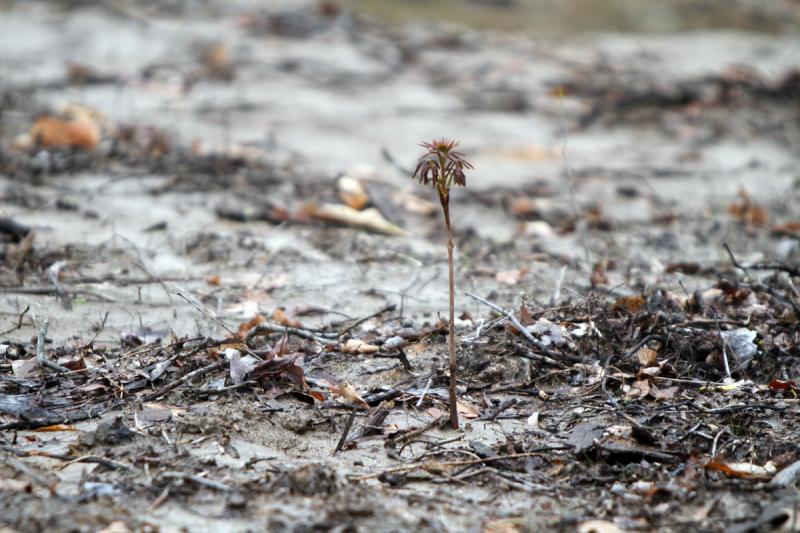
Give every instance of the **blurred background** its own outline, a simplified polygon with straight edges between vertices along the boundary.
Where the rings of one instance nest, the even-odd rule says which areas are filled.
[[[704,29],[736,29],[769,33],[796,30],[800,5],[796,0],[664,0],[656,2],[636,0],[344,0],[343,4],[395,23],[402,23],[422,18],[466,24],[475,28],[534,32],[546,35],[557,35],[581,32],[669,32]]]

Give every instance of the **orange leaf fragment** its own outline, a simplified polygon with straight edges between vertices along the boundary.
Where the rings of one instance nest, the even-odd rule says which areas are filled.
[[[65,120],[48,116],[44,116],[37,119],[30,131],[30,135],[37,146],[48,148],[77,148],[88,151],[93,150],[99,143],[101,134],[98,125],[88,119]]]
[[[39,432],[47,432],[70,431],[76,431],[74,427],[62,424],[53,425],[41,427],[34,429],[34,431]]]
[[[250,330],[257,325],[267,320],[263,315],[258,314],[249,320],[240,324],[238,330],[239,335],[244,335]]]
[[[645,298],[639,295],[634,296],[629,296],[618,299],[613,305],[613,311],[627,310],[628,312],[635,313],[639,311],[645,304]]]

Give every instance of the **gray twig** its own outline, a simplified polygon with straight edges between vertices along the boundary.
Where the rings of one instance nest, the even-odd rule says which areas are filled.
[[[49,326],[49,321],[45,319],[42,324],[37,340],[36,352],[37,354],[37,361],[40,366],[49,368],[60,373],[70,372],[70,369],[55,363],[46,359],[44,345]]]

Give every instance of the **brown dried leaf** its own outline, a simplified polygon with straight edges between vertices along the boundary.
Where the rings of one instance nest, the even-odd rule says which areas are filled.
[[[344,383],[337,386],[333,385],[328,388],[332,394],[343,398],[352,404],[364,408],[368,408],[369,406],[357,392],[350,383]]]
[[[301,354],[293,354],[285,357],[275,357],[269,360],[264,361],[255,365],[248,375],[248,379],[260,381],[273,377],[283,375],[298,386],[307,389],[308,385],[306,381],[303,369],[297,364],[297,360],[300,359]]]
[[[614,303],[612,309],[615,311],[626,310],[631,313],[637,313],[645,305],[645,298],[639,295],[620,298]]]
[[[299,328],[303,327],[301,322],[295,319],[289,317],[286,313],[284,309],[279,307],[274,310],[271,315],[272,320],[283,326]]]
[[[768,220],[767,212],[758,204],[754,201],[744,189],[740,188],[738,192],[741,201],[732,203],[728,207],[728,211],[730,215],[749,226],[762,225],[766,224]]]
[[[608,284],[609,281],[606,275],[604,266],[601,262],[597,262],[594,266],[592,273],[590,277],[590,283],[593,288],[599,286]]]
[[[457,399],[457,411],[461,414],[466,418],[478,418],[480,415],[476,409],[471,405],[467,403]]]
[[[341,204],[325,204],[317,208],[310,207],[310,216],[319,220],[360,228],[378,233],[395,236],[406,236],[406,231],[385,219],[383,215],[375,208],[368,208],[361,211],[354,209],[349,206]]]
[[[376,345],[368,344],[363,341],[356,339],[348,339],[345,343],[340,346],[340,350],[345,353],[356,353],[367,354],[379,352],[380,347]]]
[[[636,356],[641,366],[646,367],[654,366],[657,361],[658,353],[654,350],[648,347],[644,346],[636,352]]]
[[[266,321],[265,317],[259,314],[254,316],[249,320],[245,322],[239,324],[238,329],[238,335],[242,336],[246,335],[252,328],[261,323]]]
[[[101,135],[99,126],[94,122],[86,118],[67,120],[50,116],[43,116],[36,120],[29,133],[35,146],[49,148],[73,148],[91,151],[98,145]]]
[[[719,471],[730,477],[750,479],[760,479],[769,478],[774,475],[777,469],[773,463],[768,462],[763,466],[756,465],[751,463],[725,463],[716,459],[714,459],[705,464],[705,469]]]
[[[679,390],[678,386],[674,386],[663,389],[652,388],[651,393],[654,398],[658,400],[669,400],[674,399]]]
[[[363,209],[369,202],[369,197],[361,182],[354,178],[349,176],[342,176],[337,182],[339,197],[343,203],[352,208],[358,210]]]
[[[56,425],[51,425],[37,428],[32,431],[39,432],[50,432],[73,431],[78,431],[72,426],[61,424],[54,424]]]
[[[526,267],[516,270],[498,272],[495,276],[495,280],[500,283],[512,286],[517,285],[522,277],[529,271]]]

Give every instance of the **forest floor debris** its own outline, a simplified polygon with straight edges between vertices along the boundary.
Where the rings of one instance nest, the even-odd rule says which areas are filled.
[[[73,46],[4,48],[19,65],[0,85],[0,262],[0,487],[1,523],[16,530],[310,530],[528,531],[535,530],[797,530],[800,234],[798,164],[797,71],[782,37],[701,32],[688,36],[605,36],[545,43],[529,37],[413,26],[395,30],[340,10],[297,7],[269,14],[236,4],[198,8],[188,20],[152,3],[65,7],[57,27],[41,2],[2,4],[0,43],[22,32],[60,32]],[[408,180],[419,143],[447,123],[476,167],[469,189],[453,192],[458,279],[459,431],[448,430],[446,238],[430,198]],[[85,35],[98,26],[132,46],[111,62]],[[694,58],[698,45],[732,55]],[[70,50],[84,53],[79,69]]]

